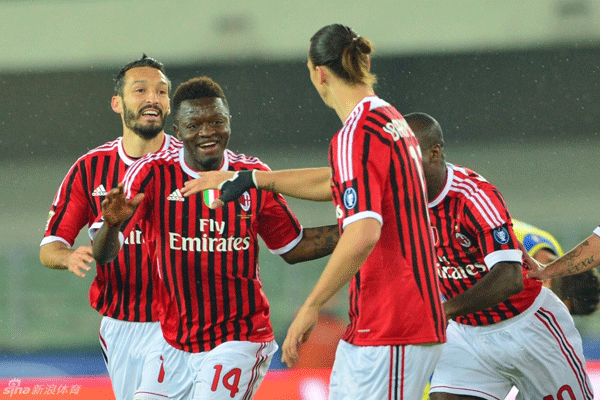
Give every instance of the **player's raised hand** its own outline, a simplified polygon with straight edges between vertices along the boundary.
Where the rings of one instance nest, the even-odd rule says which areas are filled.
[[[120,183],[117,187],[108,192],[105,199],[101,202],[101,207],[104,220],[109,226],[115,226],[120,224],[132,216],[140,203],[144,197],[143,193],[138,194],[130,200],[127,200],[124,191],[124,184]]]
[[[92,269],[88,264],[94,262],[94,260],[92,252],[92,248],[89,246],[79,246],[76,250],[72,251],[67,257],[66,264],[68,270],[74,274],[80,277],[85,277],[85,273],[82,272],[82,270],[89,271]]]
[[[288,330],[286,337],[282,346],[282,361],[286,363],[290,368],[299,361],[299,355],[298,350],[299,346],[307,341],[312,331],[315,327],[318,321],[319,309],[312,307],[302,306]]]

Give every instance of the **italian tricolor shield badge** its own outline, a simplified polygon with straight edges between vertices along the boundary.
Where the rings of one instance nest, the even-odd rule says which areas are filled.
[[[214,189],[210,189],[208,190],[203,191],[203,196],[204,202],[208,207],[215,200],[219,197],[220,191]]]

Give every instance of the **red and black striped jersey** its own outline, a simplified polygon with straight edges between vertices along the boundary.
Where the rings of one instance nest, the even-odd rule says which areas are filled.
[[[174,347],[189,352],[207,351],[226,341],[238,340],[258,342],[274,339],[270,316],[269,304],[263,291],[259,273],[259,234],[272,253],[282,254],[292,249],[302,239],[302,227],[282,196],[268,191],[250,189],[235,201],[213,211],[207,205],[219,195],[218,191],[210,190],[185,198],[181,196],[180,190],[186,181],[198,178],[198,173],[185,164],[183,148],[176,152],[162,152],[144,157],[130,168],[125,179],[125,188],[128,199],[143,191],[145,196],[134,216],[124,228],[124,235],[128,236],[132,223],[140,223],[147,240],[155,242],[159,270],[164,286],[161,291],[164,313],[161,320],[164,337]],[[236,154],[226,149],[221,170],[269,169],[259,159]]]
[[[490,183],[474,171],[447,163],[447,181],[441,193],[429,203],[430,215],[439,263],[438,272],[444,297],[449,299],[468,290],[486,275],[498,262],[522,262],[522,253],[513,230],[511,217],[500,192]],[[523,268],[524,289],[519,293],[491,308],[456,318],[457,322],[470,325],[488,325],[511,318],[521,313],[531,305],[541,290],[541,282],[526,278],[527,271]]]
[[[394,107],[375,96],[365,98],[355,107],[342,128],[332,139],[329,150],[329,158],[332,171],[332,191],[340,230],[361,218],[374,218],[382,224],[380,239],[367,259],[349,284],[349,309],[350,325],[341,339],[356,345],[403,345],[445,341],[446,323],[436,271],[436,263],[428,214],[420,152],[417,140],[402,116]]]
[[[101,213],[101,203],[109,190],[118,185],[124,177],[127,168],[136,161],[125,154],[121,137],[90,151],[78,159],[70,169],[60,186],[51,207],[43,239],[41,245],[55,241],[60,241],[72,247],[81,229],[86,225],[91,225]],[[115,260],[107,265],[97,265],[97,272],[90,289],[89,296],[91,306],[104,316],[131,322],[141,322],[158,321],[158,310],[155,291],[151,277],[151,264],[148,250],[143,242],[140,230],[136,228],[127,239],[124,247]],[[181,148],[181,142],[169,135],[165,135],[165,140],[160,150]]]

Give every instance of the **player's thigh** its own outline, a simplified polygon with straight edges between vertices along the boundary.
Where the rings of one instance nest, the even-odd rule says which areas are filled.
[[[581,338],[568,311],[561,301],[550,292],[544,302],[527,324],[522,324],[521,328],[516,333],[515,339],[521,343],[523,348],[522,357],[513,361],[520,372],[515,377],[515,384],[520,391],[519,398],[526,399],[546,398],[551,399],[593,399],[592,387],[586,371]]]
[[[169,381],[173,372],[165,367],[165,351],[171,346],[165,341],[159,324],[156,325],[147,327],[147,332],[142,336],[140,346],[140,351],[143,355],[143,364],[141,367],[141,378],[135,393],[134,400],[164,400],[168,398],[169,390]]]
[[[490,400],[504,399],[512,387],[512,383],[496,370],[495,360],[485,358],[482,354],[488,353],[489,349],[483,348],[487,342],[485,338],[479,337],[463,332],[465,328],[455,323],[450,323],[447,332],[448,341],[443,345],[442,355],[434,371],[431,382],[430,395],[432,399],[459,398],[478,398]],[[451,397],[439,397],[444,395],[437,393],[446,393]]]
[[[275,341],[257,343],[244,341],[232,341],[221,344],[212,350],[206,353],[205,357],[201,358],[192,356],[191,367],[196,372],[191,399],[195,400],[222,399],[251,399],[267,373],[272,357],[278,347]]]
[[[330,400],[365,399],[373,400],[395,398],[420,399],[442,351],[441,345],[373,346],[355,346],[340,340],[338,347],[330,381]]]
[[[207,353],[192,353],[186,352],[169,345],[167,345],[163,352],[165,374],[166,374],[169,398],[169,400],[185,400],[190,399],[194,382],[195,372],[190,366],[192,356],[202,357]]]
[[[158,350],[148,345],[156,333],[160,328],[158,323],[143,323],[122,321],[104,317],[101,323],[99,335],[101,344],[116,400],[129,400],[134,399],[134,395],[142,380],[142,376],[145,365],[145,359],[148,352]]]

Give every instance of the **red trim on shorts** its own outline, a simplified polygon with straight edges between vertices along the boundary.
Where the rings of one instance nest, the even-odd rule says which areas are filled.
[[[562,352],[569,364],[579,384],[581,392],[588,399],[593,400],[592,390],[590,389],[589,384],[585,370],[585,365],[583,365],[561,328],[554,315],[546,309],[540,308],[535,314],[536,318],[541,321],[556,340]]]
[[[102,344],[107,351],[108,349],[108,348],[105,341],[100,332],[99,330],[98,336],[99,334],[99,338]]]
[[[140,394],[148,394],[157,396],[165,398],[169,398],[167,397],[169,396],[161,394],[157,393],[150,392],[144,391],[134,392],[134,396]]]
[[[438,388],[445,388],[470,392],[479,393],[490,397],[496,400],[504,400],[499,398],[498,398],[488,393],[481,391],[473,389],[468,388],[464,388],[447,386],[437,386],[433,387],[433,385],[430,389],[430,393],[431,393],[431,389]],[[440,391],[442,393],[447,393],[456,394],[451,392],[446,392]]]
[[[247,390],[242,399],[243,400],[251,399],[252,398],[254,386],[260,375],[258,371],[262,365],[266,360],[269,357],[261,355],[262,351],[267,347],[268,343],[266,342],[262,342],[259,348],[256,353],[257,360],[253,367],[251,377],[248,386]]]

